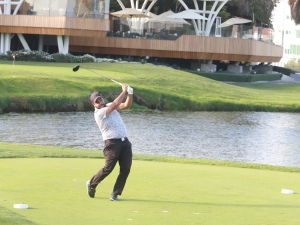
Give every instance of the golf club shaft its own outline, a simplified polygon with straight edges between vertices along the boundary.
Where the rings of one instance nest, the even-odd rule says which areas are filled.
[[[122,86],[122,83],[120,83],[110,78],[96,72],[92,70],[82,67],[83,68],[89,71],[101,76],[110,80]]]

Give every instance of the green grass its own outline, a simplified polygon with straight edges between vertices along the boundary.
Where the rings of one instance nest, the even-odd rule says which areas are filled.
[[[300,112],[300,95],[298,94],[300,90],[300,84],[284,85],[251,85],[251,86],[227,84],[209,79],[193,74],[164,67],[141,64],[93,63],[82,64],[82,65],[97,72],[123,83],[126,83],[132,86],[136,95],[153,107],[160,105],[166,110],[176,110],[199,111],[203,110],[212,111],[277,111]],[[88,101],[90,93],[94,91],[100,91],[106,95],[112,93],[120,93],[120,87],[114,83],[98,75],[82,69],[75,73],[72,70],[73,64],[19,62],[13,67],[10,62],[0,62],[0,109],[9,106],[12,102],[16,102],[26,108],[41,111],[49,111],[56,110],[67,104],[76,104],[79,110],[83,110],[85,102]],[[134,105],[133,109],[139,109],[138,105]]]
[[[84,158],[99,159],[104,158],[102,152],[98,150],[79,149],[71,148],[65,148],[49,146],[45,146],[25,144],[14,144],[10,143],[0,142],[0,158]],[[152,155],[140,154],[134,154],[133,159],[136,160],[147,161],[162,162],[175,163],[186,164],[207,165],[224,166],[229,167],[248,168],[266,170],[271,170],[285,172],[300,172],[300,168],[293,167],[277,166],[261,164],[248,163],[244,163],[221,160],[214,160],[204,159],[190,158],[172,157]]]
[[[299,193],[300,179],[300,173],[299,168],[269,167],[264,165],[251,167],[251,164],[233,163],[222,166],[222,161],[213,161],[209,164],[209,160],[203,161],[199,159],[187,159],[159,157],[161,161],[148,161],[158,159],[151,156],[140,155],[135,157],[129,178],[123,194],[118,202],[110,202],[108,199],[118,172],[118,168],[99,185],[94,199],[90,199],[86,193],[85,182],[102,167],[104,161],[100,151],[15,144],[0,143],[0,168],[1,172],[0,193],[0,223],[4,225],[11,224],[60,224],[64,225],[83,224],[205,224],[271,224],[298,224],[300,217],[300,197]],[[20,210],[12,208],[15,203],[27,203],[30,207],[26,210]],[[281,194],[282,188],[295,190],[296,194],[292,195]]]

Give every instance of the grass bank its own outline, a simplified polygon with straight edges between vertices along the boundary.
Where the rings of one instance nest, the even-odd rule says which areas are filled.
[[[0,142],[0,158],[83,158],[98,159],[102,159],[103,157],[102,151],[96,150],[81,149],[71,148],[65,148],[49,146],[45,146],[25,144],[14,144],[10,143]],[[219,160],[199,159],[195,158],[188,158],[172,157],[152,155],[140,154],[134,154],[133,159],[136,160],[144,161],[165,162],[169,163],[192,164],[200,165],[223,166],[227,167],[248,168],[266,170],[271,170],[285,172],[293,172],[300,173],[300,168],[293,167],[277,166],[261,164],[235,162],[231,161]]]
[[[94,199],[90,199],[86,194],[85,183],[104,163],[99,151],[92,151],[28,145],[21,145],[0,143],[0,166],[2,177],[0,184],[0,221],[2,225],[13,224],[42,224],[46,225],[59,224],[67,225],[96,224],[232,224],[298,224],[300,218],[299,197],[300,175],[299,171],[285,172],[276,170],[247,168],[247,163],[244,168],[225,166],[221,166],[212,161],[211,165],[194,161],[182,163],[174,158],[161,157],[161,162],[151,161],[145,156],[135,156],[140,158],[134,160],[132,170],[123,194],[118,202],[110,202],[108,198],[118,172],[118,168],[99,185]],[[15,203],[27,203],[30,207],[26,210],[19,210],[12,208]],[[295,190],[296,194],[292,195],[284,195],[280,193],[283,188]]]
[[[275,112],[279,111],[294,112],[300,112],[300,98],[298,94],[300,90],[300,84],[284,85],[254,85],[248,86],[228,84],[216,81],[193,74],[168,68],[144,64],[91,63],[81,65],[120,82],[130,84],[134,89],[135,99],[134,110],[154,109],[159,107],[165,110],[206,111],[268,111]],[[112,96],[120,91],[120,87],[114,83],[98,75],[82,69],[75,73],[71,70],[74,65],[68,64],[46,63],[19,62],[13,67],[10,62],[0,62],[0,107],[4,111],[20,110],[25,111],[63,111],[92,110],[88,100],[91,92],[100,91],[106,96]]]

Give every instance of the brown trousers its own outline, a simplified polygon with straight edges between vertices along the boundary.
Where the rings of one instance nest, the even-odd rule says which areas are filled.
[[[93,176],[90,182],[90,186],[95,189],[99,183],[112,172],[117,162],[119,162],[120,170],[113,189],[113,194],[117,195],[121,195],[126,183],[127,178],[130,172],[131,167],[132,163],[132,154],[131,143],[127,138],[123,141],[120,139],[114,139],[106,140],[104,144],[104,148],[103,152],[105,157],[105,165],[97,174]]]

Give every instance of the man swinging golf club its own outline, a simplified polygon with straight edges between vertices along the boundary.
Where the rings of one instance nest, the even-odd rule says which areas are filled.
[[[117,162],[119,162],[120,167],[120,171],[111,194],[110,200],[114,201],[118,200],[118,195],[121,195],[125,185],[128,175],[129,175],[132,162],[132,153],[131,144],[127,137],[125,126],[118,111],[130,108],[133,100],[133,89],[129,86],[122,83],[122,91],[118,97],[111,103],[105,104],[103,97],[99,92],[95,92],[91,95],[90,99],[95,108],[94,116],[103,137],[104,143],[104,148],[103,152],[105,157],[105,166],[86,183],[88,195],[93,199],[95,195],[97,185],[107,176],[112,172]],[[128,94],[125,103],[122,103],[127,91]]]

